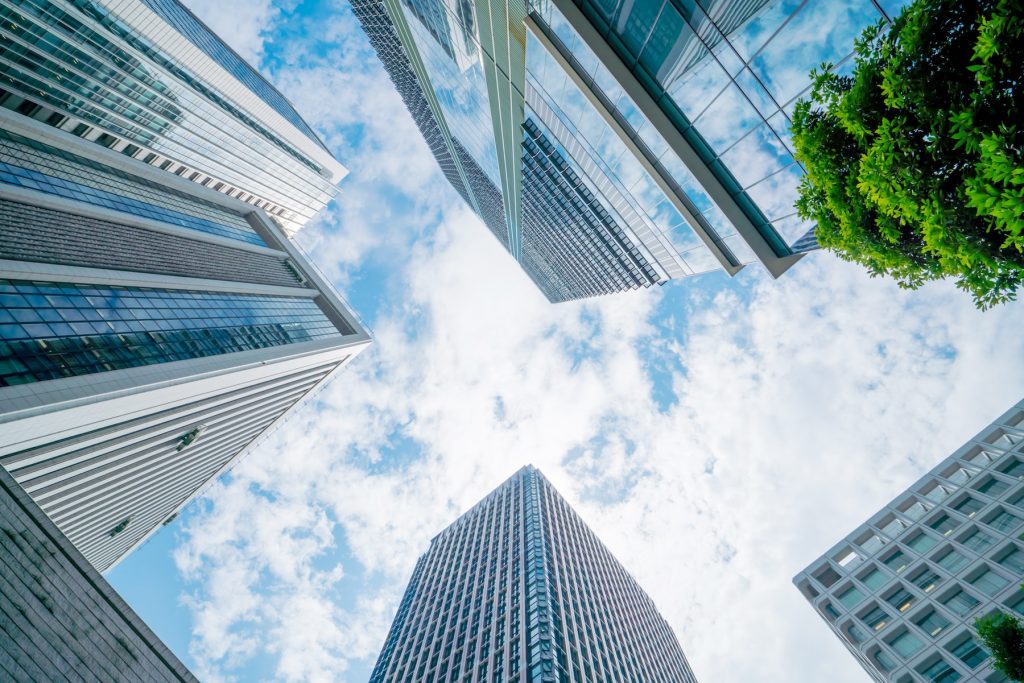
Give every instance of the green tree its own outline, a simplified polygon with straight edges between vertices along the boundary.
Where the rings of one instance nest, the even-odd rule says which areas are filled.
[[[819,244],[844,259],[865,265],[872,275],[890,275],[903,287],[916,288],[927,281],[952,276],[981,309],[1012,299],[1024,280],[1024,91],[1020,86],[1024,67],[1024,0],[916,0],[889,27],[881,23],[866,29],[856,44],[854,69],[849,76],[833,72],[829,63],[813,71],[811,97],[797,104],[792,125],[796,155],[806,169],[796,208],[803,218],[816,221]]]
[[[996,612],[975,621],[975,627],[983,644],[992,654],[994,667],[1014,681],[1024,681],[1024,624],[1012,615],[1002,612]]]

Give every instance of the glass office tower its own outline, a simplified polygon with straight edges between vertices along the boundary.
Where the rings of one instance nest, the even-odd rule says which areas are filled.
[[[1019,402],[794,578],[795,585],[874,681],[882,683],[948,683],[973,681],[999,683],[1010,680],[992,668],[990,654],[980,645],[973,625],[975,620],[997,610],[1024,617],[1024,477],[1024,403]]]
[[[398,683],[486,681],[570,682],[615,681],[694,683],[695,679],[672,630],[646,594],[539,471],[527,465],[433,539],[427,552],[419,559],[371,678],[371,683]]]
[[[804,3],[775,0],[469,0],[353,0],[354,11],[450,182],[551,301],[562,301],[661,284],[669,280],[722,269],[732,276],[748,263],[759,262],[776,278],[816,246],[812,226],[796,217],[794,203],[803,169],[794,159],[788,124],[796,101],[809,90],[809,71],[826,60],[848,68],[855,37],[870,23],[889,20],[899,7],[899,0],[813,0]]]
[[[279,222],[290,236],[331,201],[346,170],[332,157],[319,138],[284,97],[176,0],[0,0],[0,105],[261,208]]]
[[[171,2],[0,2],[0,67],[4,74],[0,123],[0,462],[98,570],[109,569],[285,418],[291,408],[330,379],[370,342],[366,331],[338,295],[288,239],[283,228],[309,215],[331,195],[329,178],[296,161],[329,157],[284,99],[195,24],[191,16]],[[247,193],[265,185],[283,199],[272,205],[207,182],[181,171],[178,152],[196,157],[189,169],[224,167]],[[207,52],[238,68],[218,91],[208,82],[186,82],[187,68],[217,79]],[[45,54],[79,66],[44,71]],[[298,188],[319,186],[316,202]],[[135,34],[129,29],[139,17],[149,17]],[[148,156],[158,152],[168,161],[156,165]],[[252,116],[231,101],[252,104]],[[304,146],[292,144],[301,129]]]

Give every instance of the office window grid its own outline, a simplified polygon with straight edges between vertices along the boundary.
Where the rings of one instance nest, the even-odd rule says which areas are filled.
[[[560,270],[566,279],[562,283],[576,298],[650,286],[661,278],[609,213],[586,187],[578,175],[531,118],[527,118],[524,126],[523,149],[523,243],[534,242],[538,251],[556,272]]]
[[[275,346],[342,336],[313,300],[307,298],[23,281],[0,279],[0,387]]]
[[[173,225],[263,246],[264,242],[241,215],[188,196],[98,163],[0,129],[0,182],[27,188]]]
[[[988,653],[976,643],[973,621],[997,609],[1024,612],[1021,586],[1024,576],[1024,406],[1023,401],[863,526],[794,579],[799,589],[876,681],[902,683],[921,681],[1005,681],[988,663]]]
[[[371,678],[371,683],[436,681],[486,683],[615,681],[693,683],[694,679],[673,633],[644,592],[536,469],[523,468],[432,540],[429,550],[417,564]]]

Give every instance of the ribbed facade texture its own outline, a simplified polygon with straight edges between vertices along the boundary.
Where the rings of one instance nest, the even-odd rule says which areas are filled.
[[[1024,617],[1024,494],[1024,403],[1019,402],[794,578],[795,585],[874,681],[881,683],[952,683],[956,681],[999,683],[1010,680],[993,668],[990,656],[979,642],[974,626],[975,620],[998,610]]]
[[[196,679],[139,618],[7,473],[0,468],[0,645],[0,681],[101,681],[193,683]]]
[[[0,74],[0,315],[0,462],[98,571],[107,570],[171,518],[210,481],[226,469],[369,343],[358,320],[285,234],[331,197],[338,165],[284,98],[173,0],[90,2],[0,2]],[[194,175],[195,171],[148,158],[158,150],[164,160],[192,154],[209,168],[230,169],[248,197]],[[267,206],[255,189],[264,186],[288,198]],[[201,72],[206,80],[185,78]]]
[[[573,682],[695,683],[694,677],[672,630],[640,587],[537,469],[524,467],[432,540],[429,549],[417,564],[371,678],[371,683],[398,682]]]
[[[346,172],[289,102],[269,83],[176,0],[2,0],[0,7],[0,106],[262,208],[291,235],[317,214],[337,192],[336,185]]]
[[[352,7],[449,181],[552,302],[606,295],[718,270],[734,275],[747,264],[760,263],[776,278],[817,247],[813,226],[799,218],[794,205],[804,170],[795,157],[789,131],[794,103],[810,91],[809,71],[827,61],[839,68],[850,59],[856,37],[869,24],[890,21],[904,3],[857,0],[841,3],[785,3],[780,0],[707,0],[696,3],[571,0],[504,0],[500,2],[440,0],[357,0]]]

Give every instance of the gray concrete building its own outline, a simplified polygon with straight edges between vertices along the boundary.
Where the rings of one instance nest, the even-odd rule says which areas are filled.
[[[674,633],[643,590],[538,470],[529,465],[520,470],[433,539],[427,552],[419,559],[371,677],[371,683],[472,682],[477,683],[514,681],[580,683],[598,681],[696,683]]]
[[[0,461],[91,563],[101,572],[113,566],[284,419],[289,410],[328,381],[369,343],[369,336],[352,311],[285,234],[323,203],[299,192],[268,145],[290,141],[326,164],[327,153],[282,97],[171,0],[91,2],[0,2],[0,261]],[[243,173],[247,196],[192,176],[209,162]],[[256,188],[264,181],[299,203],[283,214],[264,202]],[[52,59],[77,59],[89,72],[53,71]],[[67,108],[45,93],[67,93],[79,86],[92,94],[70,98]],[[200,126],[218,125],[217,145],[211,148]],[[148,142],[132,136],[133,126],[147,128]],[[210,106],[235,122],[221,127]],[[185,149],[203,156],[183,166]],[[336,175],[310,171],[321,184]],[[210,65],[211,53],[223,60],[219,71]],[[202,73],[207,80],[187,81],[186,74]],[[168,164],[148,158],[159,151]]]
[[[797,588],[875,682],[894,683],[973,681],[999,683],[1009,680],[991,666],[990,654],[979,644],[973,625],[976,619],[999,609],[1024,617],[1024,487],[1024,403],[1017,403],[794,578]]]
[[[41,683],[58,680],[190,683],[197,680],[140,619],[2,467],[0,471],[0,645],[0,679],[7,681],[37,681]]]

